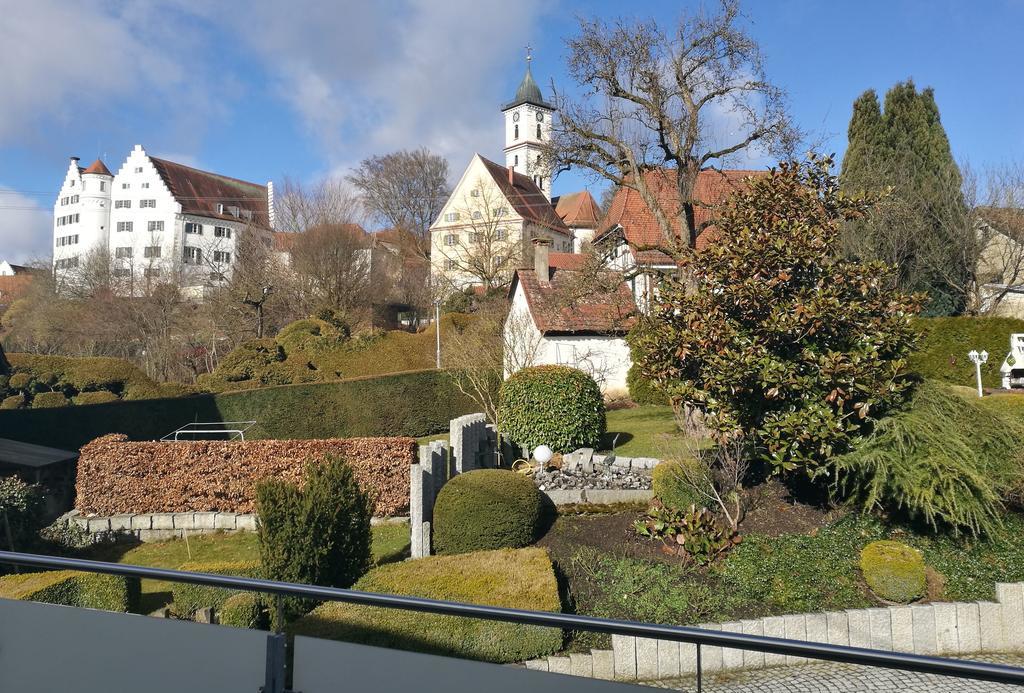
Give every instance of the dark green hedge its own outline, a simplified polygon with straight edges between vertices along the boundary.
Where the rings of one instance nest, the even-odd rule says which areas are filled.
[[[450,419],[476,411],[474,403],[456,390],[448,373],[430,370],[322,383],[301,384],[178,398],[123,401],[58,409],[24,409],[0,411],[0,430],[6,438],[67,449],[77,449],[95,438],[111,433],[124,433],[131,441],[156,439],[190,422],[244,421],[255,420],[258,424],[245,435],[251,439],[301,439],[374,436],[423,436],[446,430]]]
[[[986,351],[990,354],[988,361],[982,368],[982,377],[984,386],[995,388],[1001,386],[1000,367],[1009,350],[1009,338],[1012,333],[1024,333],[1024,320],[998,317],[945,317],[941,318],[922,318],[915,321],[915,325],[921,334],[918,351],[910,358],[910,369],[926,378],[971,387],[975,386],[975,367],[966,354],[971,350]]]

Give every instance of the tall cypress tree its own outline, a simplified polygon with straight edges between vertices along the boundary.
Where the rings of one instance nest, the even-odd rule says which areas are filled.
[[[891,188],[893,192],[871,220],[851,225],[847,230],[848,238],[847,248],[857,255],[885,260],[899,267],[899,278],[903,289],[928,293],[925,314],[939,315],[958,313],[964,309],[970,279],[973,236],[961,191],[962,180],[941,121],[933,90],[929,88],[919,92],[912,80],[893,86],[886,94],[883,112],[879,112],[877,98],[873,91],[865,92],[855,103],[849,129],[849,144],[843,163],[841,178],[844,189],[850,192]]]
[[[848,145],[843,159],[840,177],[844,188],[849,191],[857,190],[864,191],[874,188],[871,172],[875,169],[882,154],[884,130],[881,109],[876,92],[870,88],[854,101],[853,112],[848,129]]]

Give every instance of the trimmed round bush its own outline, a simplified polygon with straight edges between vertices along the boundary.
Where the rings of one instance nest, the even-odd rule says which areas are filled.
[[[497,415],[499,428],[504,435],[529,451],[542,444],[547,445],[556,452],[570,452],[581,447],[597,447],[606,428],[605,408],[601,391],[595,380],[581,370],[565,366],[548,365],[522,369],[511,376],[501,385]]]
[[[563,646],[563,633],[559,629],[349,604],[331,602],[322,605],[292,625],[288,631],[293,634],[502,663],[520,662],[557,652]],[[435,556],[385,565],[370,571],[353,586],[356,590],[539,611],[560,612],[561,606],[557,581],[550,558],[544,549],[532,547],[518,550],[503,550],[448,556]]]
[[[237,592],[224,601],[217,613],[219,624],[231,627],[251,629],[260,629],[265,626],[266,620],[262,602],[258,594],[250,592]]]
[[[70,402],[62,392],[43,392],[35,395],[32,400],[31,406],[33,409],[54,408],[69,406]]]
[[[682,460],[668,460],[660,463],[652,470],[652,489],[655,496],[663,502],[665,506],[675,509],[686,510],[692,505],[700,507],[706,504],[705,500],[687,479],[686,470],[691,469],[698,472],[701,462],[692,458]],[[690,479],[699,480],[702,476],[691,474]]]
[[[24,390],[28,389],[32,379],[31,373],[19,372],[10,376],[8,383],[8,387],[13,390]]]
[[[862,549],[860,559],[861,571],[869,587],[877,596],[886,601],[905,604],[920,598],[925,594],[926,586],[925,564],[921,552],[900,542],[885,540],[870,543]]]
[[[24,394],[19,394],[21,393],[4,398],[0,403],[0,409],[5,410],[11,410],[23,408],[25,406],[26,400]]]
[[[119,400],[117,395],[111,392],[105,391],[93,391],[91,392],[84,392],[77,395],[72,398],[73,404],[78,405],[101,404]]]
[[[527,546],[537,539],[542,513],[542,495],[532,480],[509,470],[475,470],[457,476],[443,486],[435,502],[433,518],[433,543],[438,554],[455,554],[503,548],[518,548]]]

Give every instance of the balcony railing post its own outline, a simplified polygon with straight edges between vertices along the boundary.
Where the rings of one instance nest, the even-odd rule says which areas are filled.
[[[702,693],[702,648],[699,642],[696,645],[696,677],[697,693]]]
[[[280,633],[267,635],[266,668],[264,685],[260,689],[260,693],[286,693],[285,685],[286,667],[286,636]]]

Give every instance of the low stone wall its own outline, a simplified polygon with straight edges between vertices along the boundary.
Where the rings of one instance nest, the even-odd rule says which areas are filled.
[[[1024,652],[1024,583],[1001,583],[996,586],[997,602],[938,603],[834,612],[789,615],[716,624],[701,624],[698,628],[907,653],[956,657],[981,653]],[[640,681],[676,678],[696,673],[696,645],[625,636],[612,636],[612,649],[543,658],[526,662],[526,668],[595,678]],[[702,646],[702,671],[708,672],[749,669],[806,663],[812,659],[709,646]]]
[[[74,523],[91,535],[92,542],[114,536],[126,538],[134,538],[142,542],[161,541],[174,538],[217,532],[256,531],[256,515],[252,513],[202,512],[124,514],[105,517],[95,516],[85,516],[73,511],[60,518]],[[371,525],[408,523],[408,517],[373,517]]]

